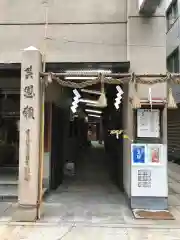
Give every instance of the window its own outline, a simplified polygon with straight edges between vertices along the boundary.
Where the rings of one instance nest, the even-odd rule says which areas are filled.
[[[176,0],[175,2],[174,0],[168,9],[166,14],[167,22],[167,30],[169,30],[172,26],[178,17],[178,1]]]
[[[177,48],[177,49],[173,51],[173,52],[167,59],[167,70],[170,72],[178,73],[179,71],[179,48]]]

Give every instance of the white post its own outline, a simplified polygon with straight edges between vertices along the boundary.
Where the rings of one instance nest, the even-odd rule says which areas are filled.
[[[29,47],[23,51],[22,59],[21,72],[21,93],[20,116],[20,137],[19,160],[19,179],[18,200],[19,206],[17,211],[14,216],[14,220],[19,221],[32,221],[36,220],[37,216],[38,205],[40,185],[39,178],[40,155],[41,123],[41,105],[42,101],[41,96],[41,91],[40,72],[42,69],[42,57],[40,53],[37,49],[33,47]]]

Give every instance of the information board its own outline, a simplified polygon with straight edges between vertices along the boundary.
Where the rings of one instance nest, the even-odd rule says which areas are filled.
[[[138,109],[137,112],[137,137],[141,137],[146,138],[150,137],[153,138],[159,138],[160,136],[160,110],[158,109]]]
[[[167,197],[168,195],[168,188],[167,165],[167,146],[162,144],[132,144],[131,149],[131,196],[146,196]]]

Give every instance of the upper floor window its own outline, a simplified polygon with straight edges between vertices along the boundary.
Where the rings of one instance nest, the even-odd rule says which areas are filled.
[[[179,48],[177,48],[177,49],[173,51],[173,52],[167,59],[167,69],[169,72],[178,73],[179,71]]]
[[[178,17],[178,1],[176,0],[174,2],[173,0],[170,6],[167,11],[166,15],[167,21],[167,30],[169,30],[172,26]]]

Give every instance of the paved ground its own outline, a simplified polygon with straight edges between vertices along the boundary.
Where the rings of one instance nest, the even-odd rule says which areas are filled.
[[[101,161],[102,157],[100,157],[100,151],[97,159],[93,154],[89,154],[89,159],[94,159],[90,163],[87,158],[80,165],[77,175],[73,180],[67,180],[57,191],[50,194],[43,203],[44,214],[39,222],[32,224],[24,223],[24,226],[11,222],[11,216],[16,206],[14,203],[0,203],[0,240],[18,240],[23,239],[32,240],[36,239],[40,240],[47,239],[56,240],[87,239],[109,240],[113,239],[132,240],[143,240],[154,239],[173,240],[180,239],[180,166],[170,163],[168,172],[169,176],[169,209],[177,220],[170,221],[135,220],[122,193],[109,181],[108,176],[104,170],[105,166]]]
[[[0,227],[0,239],[3,240],[33,240],[37,239],[38,240],[62,240],[60,239],[67,240],[85,240],[83,239],[90,240],[94,239],[103,240],[114,240],[118,239],[125,240],[151,240],[149,239],[158,240],[162,239],[165,240],[180,240],[180,230],[170,229],[147,229],[121,228],[112,228],[108,227],[104,228],[96,227],[88,227],[65,225],[57,226],[38,226],[40,227],[34,226],[28,227],[16,226],[12,226],[6,227],[4,226]]]

